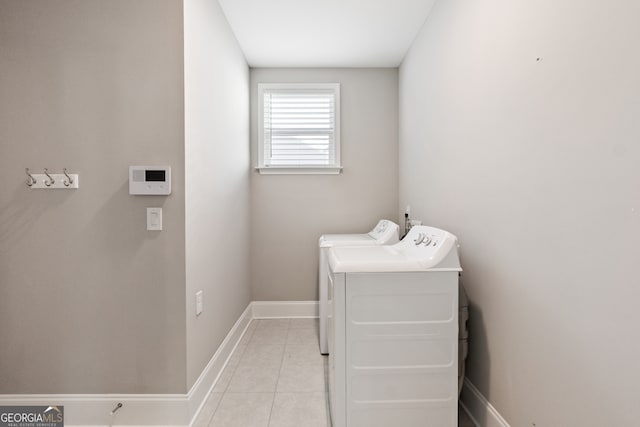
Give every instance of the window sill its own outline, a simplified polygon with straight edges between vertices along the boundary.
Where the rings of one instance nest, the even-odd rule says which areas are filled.
[[[341,173],[342,167],[338,166],[324,167],[318,166],[320,167],[256,167],[255,170],[262,174],[286,174],[290,175],[301,174],[316,174],[320,175],[324,174],[329,175],[336,175]]]

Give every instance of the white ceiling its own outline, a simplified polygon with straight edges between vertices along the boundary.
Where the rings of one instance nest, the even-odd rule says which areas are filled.
[[[435,0],[219,0],[226,16],[250,66],[255,67],[397,67],[423,24]]]

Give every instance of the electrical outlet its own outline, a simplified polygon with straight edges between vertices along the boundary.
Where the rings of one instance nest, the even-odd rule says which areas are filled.
[[[203,291],[201,290],[196,293],[196,316],[199,316],[203,311]]]

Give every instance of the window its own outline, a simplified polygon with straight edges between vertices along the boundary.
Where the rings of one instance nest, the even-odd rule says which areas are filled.
[[[340,162],[340,84],[258,84],[259,115],[258,160],[258,170],[262,173],[339,173],[341,169]]]

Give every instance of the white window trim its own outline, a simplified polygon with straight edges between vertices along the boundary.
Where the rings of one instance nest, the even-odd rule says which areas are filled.
[[[335,83],[258,83],[258,128],[257,153],[258,165],[255,169],[261,174],[338,174],[342,172],[340,138],[340,83]],[[265,165],[264,158],[264,115],[263,111],[264,105],[264,91],[274,89],[332,89],[335,94],[334,125],[335,129],[334,134],[334,139],[336,166],[277,166]]]

